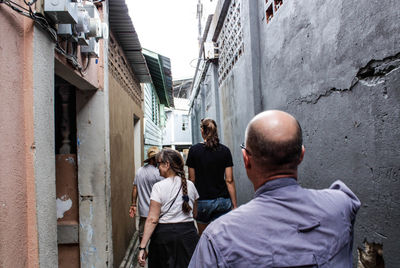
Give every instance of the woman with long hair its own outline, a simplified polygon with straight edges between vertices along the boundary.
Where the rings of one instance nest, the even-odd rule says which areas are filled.
[[[157,163],[160,173],[165,179],[154,184],[150,198],[150,204],[149,213],[145,223],[143,238],[140,243],[139,248],[138,262],[143,267],[146,262],[146,246],[151,237],[148,258],[149,256],[148,268],[157,267],[187,267],[197,244],[199,237],[194,222],[193,213],[196,213],[196,201],[199,196],[197,191],[193,183],[185,178],[184,165],[184,161],[179,152],[171,149],[163,149],[156,157]]]
[[[200,128],[204,142],[193,145],[189,151],[186,164],[189,168],[189,180],[195,183],[196,188],[200,196],[198,202],[198,211],[196,219],[200,235],[210,222],[237,207],[235,183],[234,183],[232,166],[233,168],[232,156],[229,148],[219,142],[216,122],[211,119],[207,118],[201,120]]]

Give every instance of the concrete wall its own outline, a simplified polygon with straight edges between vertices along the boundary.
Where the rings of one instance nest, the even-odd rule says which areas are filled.
[[[39,267],[36,207],[34,156],[35,152],[33,117],[34,106],[33,89],[33,41],[34,29],[33,24],[30,20],[19,15],[5,5],[0,5],[0,54],[0,93],[1,97],[0,114],[0,240],[0,267],[24,267],[29,263],[31,267]]]
[[[132,98],[128,95],[117,81],[110,75],[109,78],[110,100],[110,135],[111,179],[112,224],[113,228],[114,267],[118,267],[125,255],[125,251],[128,247],[131,238],[135,230],[134,219],[130,218],[128,213],[132,198],[131,196],[135,171],[135,150],[143,148],[135,148],[135,139],[143,139],[143,132],[136,138],[134,134],[134,117],[139,118],[141,126],[140,129],[143,131],[143,113],[141,106],[137,105]]]
[[[400,219],[400,210],[398,193],[400,189],[400,142],[400,92],[398,87],[400,78],[400,25],[394,22],[399,20],[400,1],[377,2],[369,1],[327,1],[323,2],[305,1],[286,1],[268,25],[260,20],[261,73],[262,105],[263,109],[277,108],[291,112],[298,118],[304,130],[305,158],[300,170],[300,182],[304,185],[318,188],[327,187],[333,180],[340,179],[350,186],[362,201],[363,206],[359,212],[356,224],[355,246],[360,246],[363,240],[373,241],[383,243],[384,256],[387,267],[396,267],[400,265],[400,258],[397,253],[400,249],[400,234],[397,229],[397,223]]]
[[[34,107],[34,133],[35,147],[34,154],[35,158],[36,200],[39,247],[39,259],[41,267],[55,267],[58,265],[57,250],[57,233],[56,200],[55,140],[54,125],[54,116],[54,44],[50,39],[47,34],[35,26],[33,45],[33,56],[34,62],[33,67]]]
[[[82,267],[106,267],[108,263],[112,263],[112,245],[107,244],[111,239],[109,192],[108,107],[108,95],[107,88],[103,83],[103,72],[107,71],[102,56],[89,67],[87,77],[83,77],[66,62],[65,58],[54,55],[54,44],[45,32],[35,26],[31,20],[13,11],[5,5],[0,5],[0,36],[5,38],[0,38],[0,73],[2,104],[0,108],[0,153],[1,157],[0,184],[0,267],[57,267],[57,238],[55,186],[54,81],[55,72],[79,89],[89,89],[102,88],[97,92],[79,92],[78,97],[78,136],[83,145],[78,149],[81,208],[80,206],[81,226],[80,234],[82,255],[81,262]],[[100,53],[107,55],[107,50],[103,51],[101,42]]]
[[[108,126],[105,125],[105,115],[108,119],[108,106],[103,105],[108,97],[104,91],[97,90],[96,92],[78,91],[76,95],[77,101],[77,126],[78,148],[78,184],[80,197],[79,212],[80,227],[79,234],[81,257],[81,267],[107,267],[111,264],[112,256],[111,228],[108,223],[108,219],[111,215],[110,207],[108,207],[110,196],[107,192],[107,176],[109,176],[109,172],[108,153],[105,143],[109,143],[106,139]]]
[[[282,109],[295,115],[303,127],[306,156],[300,168],[299,182],[306,187],[319,188],[328,187],[335,179],[341,179],[353,189],[363,203],[356,222],[355,248],[360,247],[364,239],[383,244],[384,257],[387,267],[396,267],[400,265],[400,259],[398,255],[400,234],[395,227],[400,218],[398,193],[400,189],[400,157],[398,153],[400,149],[400,94],[398,85],[400,78],[400,26],[397,22],[399,18],[400,2],[396,1],[377,2],[371,1],[325,1],[316,3],[312,1],[284,1],[270,22],[266,23],[265,12],[267,7],[264,1],[241,0],[241,7],[244,47],[244,52],[235,64],[227,77],[218,87],[220,101],[221,125],[223,130],[222,139],[232,150],[235,165],[234,172],[237,185],[239,204],[252,198],[253,190],[246,177],[238,144],[243,143],[245,126],[254,114],[267,109]],[[199,120],[206,97],[201,90],[192,104],[192,120]],[[210,28],[211,33],[218,27],[214,23]]]

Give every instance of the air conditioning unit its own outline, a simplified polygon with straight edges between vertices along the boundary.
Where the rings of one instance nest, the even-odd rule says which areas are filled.
[[[72,36],[73,35],[72,26],[71,24],[58,24],[57,35],[67,38]]]
[[[72,3],[71,0],[45,0],[44,3],[44,11],[46,15],[52,19],[55,23],[68,24],[76,24],[78,21],[78,14],[77,5],[76,3]]]
[[[85,2],[84,7],[85,9],[88,13],[90,18],[89,21],[89,32],[85,35],[88,37],[94,37],[98,39],[100,39],[102,35],[102,25],[99,13],[96,7],[93,3],[89,2]]]
[[[215,44],[214,42],[204,42],[204,55],[205,59],[209,60],[213,59],[217,59],[218,57],[218,49]]]
[[[99,57],[99,44],[94,37],[91,37],[89,40],[89,44],[86,46],[81,46],[81,52],[85,54],[87,54],[91,57]]]

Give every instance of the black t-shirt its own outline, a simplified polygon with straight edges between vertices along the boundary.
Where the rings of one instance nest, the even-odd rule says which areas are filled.
[[[190,147],[186,164],[189,168],[194,168],[195,172],[195,185],[200,197],[199,200],[215,199],[219,197],[229,198],[229,193],[225,181],[225,167],[233,167],[232,156],[228,147],[227,147],[220,143],[216,149],[207,149],[204,143],[199,143]]]

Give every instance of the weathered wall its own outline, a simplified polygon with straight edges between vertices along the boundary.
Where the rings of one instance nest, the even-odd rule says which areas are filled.
[[[40,29],[35,27],[33,45],[33,55],[34,63],[33,67],[34,107],[34,140],[35,146],[34,155],[36,186],[36,204],[38,228],[39,250],[39,259],[41,267],[56,267],[58,263],[57,254],[57,228],[56,205],[55,152],[54,123],[48,123],[54,121],[54,44],[50,39],[48,35]]]
[[[134,219],[130,218],[128,213],[131,202],[131,196],[135,171],[134,146],[136,138],[142,138],[143,134],[139,137],[134,137],[134,116],[139,117],[143,125],[143,111],[125,91],[117,81],[110,75],[109,78],[110,100],[110,130],[111,186],[112,217],[113,235],[114,263],[114,267],[118,267],[125,255],[125,251],[135,230]]]
[[[317,188],[328,187],[335,179],[340,179],[350,186],[362,201],[363,206],[359,212],[356,224],[355,246],[361,246],[363,239],[383,243],[384,257],[388,267],[400,266],[399,245],[400,234],[397,229],[397,223],[400,219],[400,210],[398,193],[400,189],[400,142],[400,92],[398,87],[400,79],[400,27],[399,23],[400,13],[400,1],[377,2],[369,1],[328,1],[316,3],[312,1],[287,1],[278,11],[269,24],[264,21],[260,23],[261,48],[261,62],[262,99],[263,109],[277,108],[291,112],[299,119],[304,131],[304,142],[306,149],[306,155],[300,171],[300,182],[304,185]]]
[[[109,95],[110,151],[111,191],[112,231],[114,267],[118,267],[124,257],[130,241],[135,230],[135,220],[129,217],[129,208],[131,203],[133,182],[136,170],[142,165],[136,166],[137,163],[142,164],[143,149],[141,145],[143,144],[143,94],[141,86],[131,69],[127,63],[128,62],[123,51],[111,33],[111,41],[108,47],[109,73],[108,77]]]
[[[399,198],[397,194],[400,189],[400,142],[400,94],[399,90],[400,68],[400,1],[325,1],[316,3],[312,1],[283,1],[283,5],[275,12],[271,21],[267,24],[265,16],[266,1],[241,0],[241,7],[244,47],[244,53],[234,65],[227,77],[219,86],[220,107],[224,141],[233,151],[239,204],[252,198],[252,190],[244,172],[241,154],[237,145],[243,141],[245,128],[249,120],[254,114],[267,109],[282,109],[295,115],[302,125],[306,150],[305,160],[300,167],[300,183],[306,187],[319,188],[328,187],[335,179],[340,179],[350,186],[359,197],[363,205],[359,212],[356,223],[355,248],[360,247],[364,239],[383,244],[384,259],[388,268],[400,266],[400,259],[398,255],[400,234],[395,227],[400,218]],[[204,96],[200,93],[194,101],[192,119],[197,120]]]
[[[28,19],[21,16],[4,5],[0,5],[0,93],[1,97],[0,114],[0,239],[0,267],[25,267],[29,263],[30,267],[38,267],[39,263],[38,254],[38,241],[35,192],[34,153],[35,147],[34,141],[33,112],[33,78],[32,74],[33,64],[33,40],[34,30],[33,23]]]
[[[96,92],[84,91],[76,91],[77,107],[77,128],[78,150],[78,184],[80,197],[79,212],[79,219],[80,223],[79,236],[81,255],[81,267],[108,267],[112,250],[112,243],[109,238],[111,237],[111,228],[108,224],[108,217],[111,217],[110,209],[107,207],[109,196],[106,183],[109,170],[108,156],[109,152],[106,147],[107,126],[105,117],[108,117],[108,106],[104,106],[108,99],[108,94],[98,89]]]

